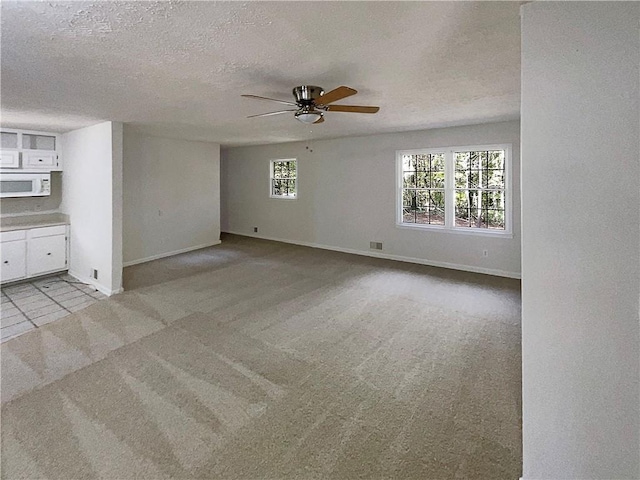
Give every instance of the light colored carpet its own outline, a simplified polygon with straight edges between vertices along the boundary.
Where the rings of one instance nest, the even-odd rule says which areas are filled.
[[[219,246],[130,268],[125,271],[127,291],[2,345],[2,478],[113,479],[145,478],[332,479],[517,479],[521,471],[521,427],[520,295],[517,281],[368,258],[227,235]]]

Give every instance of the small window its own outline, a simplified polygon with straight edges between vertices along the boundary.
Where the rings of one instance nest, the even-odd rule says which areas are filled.
[[[495,145],[491,146],[465,147],[405,151],[397,152],[398,184],[398,225],[419,228],[433,228],[446,231],[469,232],[496,234],[510,234],[510,190],[508,173],[510,169],[510,145]]]
[[[272,160],[270,164],[270,196],[274,198],[282,198],[295,199],[297,196],[297,159],[287,159],[285,160]]]

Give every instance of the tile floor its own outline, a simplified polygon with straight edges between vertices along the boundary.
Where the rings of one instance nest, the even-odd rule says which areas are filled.
[[[64,317],[76,311],[83,309],[106,296],[91,286],[81,282],[67,274],[61,274],[35,280],[31,282],[12,285],[1,288],[0,326],[1,342],[5,341],[28,331]]]

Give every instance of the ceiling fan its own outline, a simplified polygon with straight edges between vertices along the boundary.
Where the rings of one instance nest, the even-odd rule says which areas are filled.
[[[249,118],[269,116],[282,114],[293,112],[296,119],[306,124],[313,124],[325,122],[323,116],[326,111],[336,112],[345,112],[373,114],[379,112],[379,107],[373,106],[333,105],[334,102],[356,94],[356,90],[346,86],[342,86],[325,93],[322,87],[307,85],[294,87],[293,92],[295,102],[274,99],[253,95],[242,95],[242,97],[276,102],[296,108],[249,116]]]

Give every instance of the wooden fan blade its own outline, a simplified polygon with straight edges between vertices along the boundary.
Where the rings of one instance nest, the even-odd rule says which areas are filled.
[[[328,92],[316,99],[315,102],[316,105],[328,105],[328,104],[356,94],[357,92],[356,90],[349,87],[344,86],[340,86],[335,89]]]
[[[338,112],[343,112],[362,113],[373,114],[379,112],[379,107],[375,106],[363,106],[341,105],[331,105],[327,107],[327,111]]]
[[[315,123],[313,124],[323,123],[325,121],[324,118],[325,117],[320,117],[319,119],[312,123]]]
[[[297,106],[297,104],[292,102],[275,99],[253,95],[241,95],[242,97],[255,99],[262,100],[277,102],[283,104],[293,106]]]
[[[296,112],[297,110],[298,109],[293,109],[291,110],[285,110],[267,113],[254,115],[248,116],[247,118],[263,117],[268,116],[277,115],[292,112]]]

